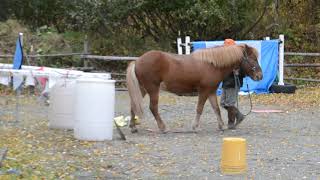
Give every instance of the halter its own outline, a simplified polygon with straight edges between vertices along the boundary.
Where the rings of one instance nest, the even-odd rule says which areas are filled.
[[[255,65],[251,65],[253,64],[249,62],[247,53],[248,52],[244,51],[244,57],[243,57],[240,65],[240,67],[242,63],[247,63],[251,69],[253,73],[254,72],[256,71],[256,69]]]

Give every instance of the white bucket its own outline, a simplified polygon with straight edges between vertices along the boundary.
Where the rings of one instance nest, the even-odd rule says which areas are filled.
[[[74,125],[73,114],[73,101],[74,97],[75,79],[59,79],[56,83],[52,88],[50,94],[50,102],[48,115],[49,123],[49,127],[51,128],[66,129],[73,129]]]
[[[115,105],[115,80],[104,80],[96,78],[80,78],[76,80],[75,92],[74,115],[75,124],[74,129],[74,135],[76,139],[82,140],[95,141],[112,140],[113,132],[114,104]]]
[[[74,98],[76,79],[74,78],[62,78],[57,80],[56,84],[54,85],[50,91],[50,103],[48,115],[49,123],[49,128],[66,129],[74,129]],[[97,78],[106,80],[111,79],[111,77],[110,73],[83,73],[80,78]]]

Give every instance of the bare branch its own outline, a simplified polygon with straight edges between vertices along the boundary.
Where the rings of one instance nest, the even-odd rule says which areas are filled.
[[[254,22],[256,23],[251,24],[253,25],[249,27],[245,32],[245,33],[242,34],[241,38],[243,38],[245,36],[256,27],[257,24],[261,21],[265,14],[267,10],[268,2],[268,0],[265,0],[264,3],[264,7],[263,11],[256,21]]]

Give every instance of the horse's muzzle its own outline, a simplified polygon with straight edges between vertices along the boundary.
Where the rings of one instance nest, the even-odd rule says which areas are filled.
[[[263,77],[262,72],[258,72],[260,73],[256,73],[254,77],[255,82],[256,81],[258,81],[262,80]]]

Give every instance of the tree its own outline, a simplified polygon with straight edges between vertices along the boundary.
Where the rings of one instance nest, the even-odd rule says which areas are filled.
[[[11,0],[1,0],[0,7],[0,21],[4,21],[7,20],[10,15],[9,6],[9,1]]]

